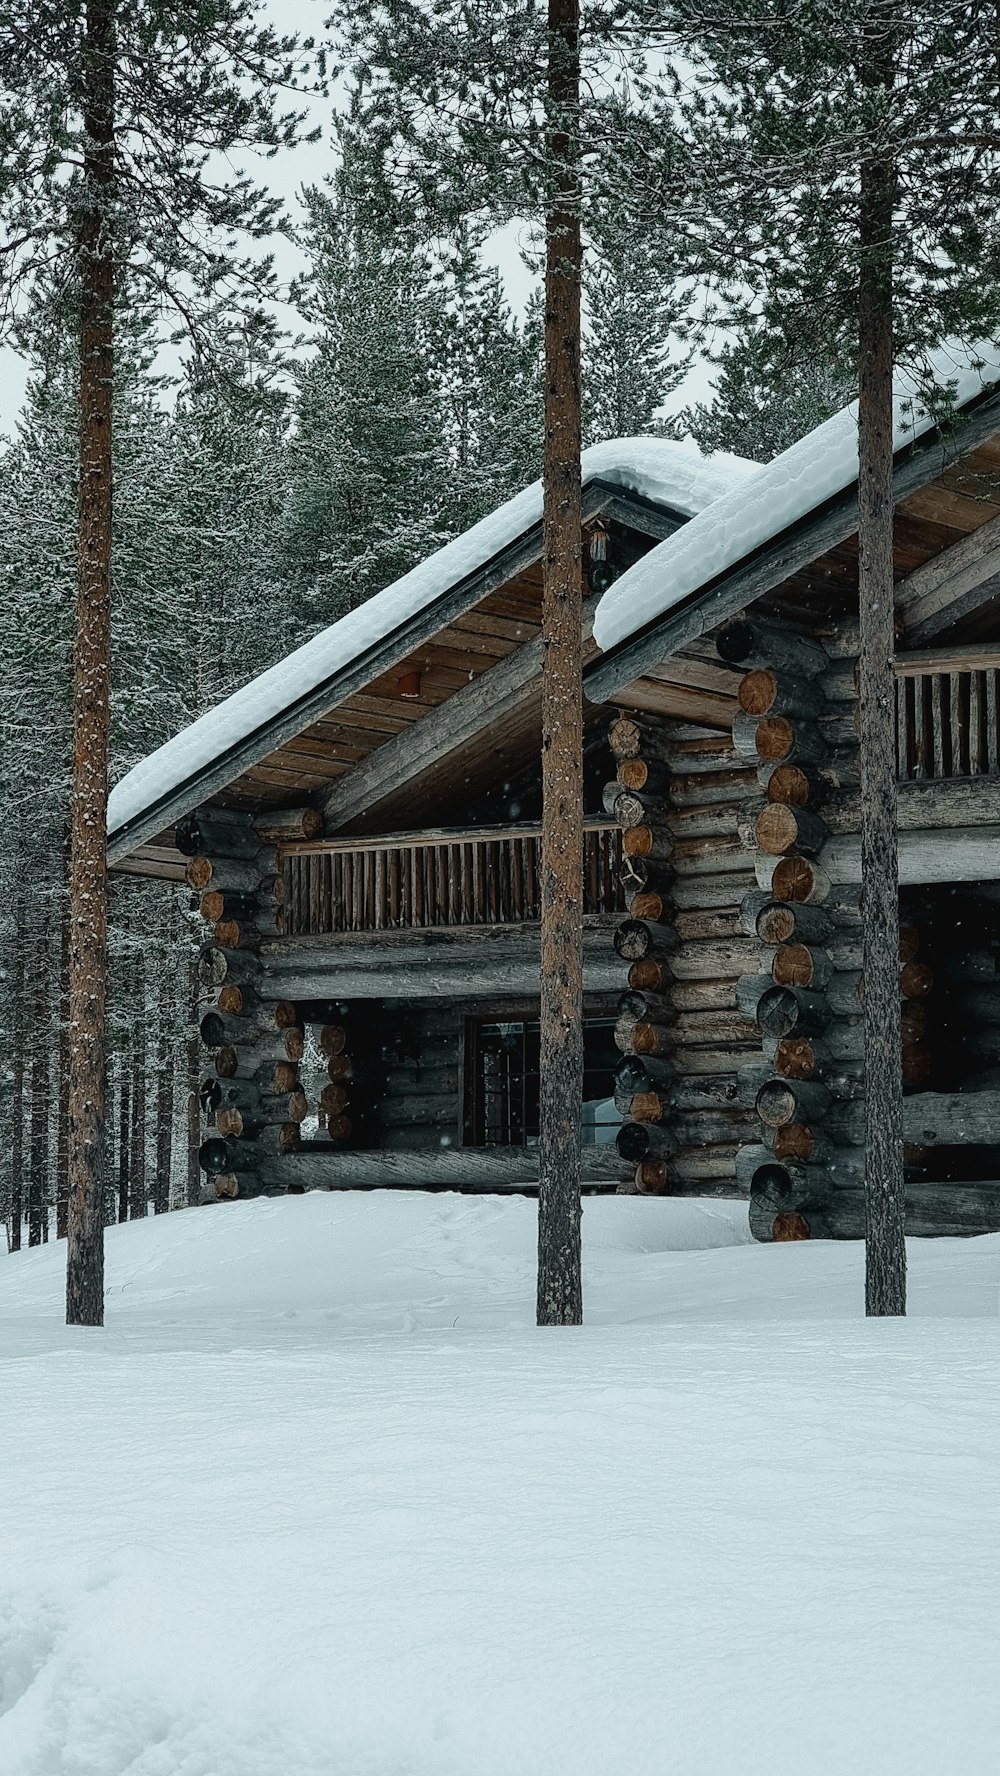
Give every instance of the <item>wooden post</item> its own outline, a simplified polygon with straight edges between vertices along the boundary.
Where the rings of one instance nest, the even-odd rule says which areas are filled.
[[[540,1143],[537,1324],[578,1324],[582,1321],[580,1139],[583,1057],[582,1028],[582,920],[583,842],[580,323],[581,245],[579,202],[579,144],[574,125],[579,103],[579,0],[548,0],[549,165],[556,169],[546,222],[545,327],[545,437],[543,495],[542,850],[541,861]]]
[[[891,162],[877,157],[861,166],[859,329],[859,544],[861,816],[866,1128],[866,1312],[870,1315],[902,1315],[906,1305],[905,1201],[902,1144],[901,1039],[899,1005],[899,931],[895,732],[893,521],[893,337],[892,230],[895,184]],[[867,80],[874,85],[892,77],[884,68],[892,48],[888,37],[873,53]]]

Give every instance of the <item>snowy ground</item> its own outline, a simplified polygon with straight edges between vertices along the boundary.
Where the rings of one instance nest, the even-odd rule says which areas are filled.
[[[849,1245],[752,1246],[740,1207],[594,1198],[585,1205],[588,1327],[581,1331],[533,1331],[533,1206],[529,1201],[373,1194],[223,1205],[111,1231],[107,1331],[64,1330],[59,1247],[0,1260],[0,1768],[6,1776],[668,1776],[991,1776],[1000,1768],[1000,1413],[998,1403],[1000,1238],[911,1247],[912,1318],[866,1325],[860,1315],[861,1251]]]

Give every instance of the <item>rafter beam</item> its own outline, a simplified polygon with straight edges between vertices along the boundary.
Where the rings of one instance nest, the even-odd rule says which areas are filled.
[[[929,639],[957,622],[1000,592],[1000,516],[989,521],[913,571],[896,587],[895,600],[897,611],[902,615],[904,632],[908,642],[918,643]]]

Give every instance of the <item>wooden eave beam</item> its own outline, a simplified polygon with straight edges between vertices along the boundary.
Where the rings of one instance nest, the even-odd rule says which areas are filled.
[[[462,688],[408,732],[391,739],[371,753],[337,782],[322,802],[327,833],[332,832],[375,806],[386,796],[418,778],[516,710],[537,685],[541,675],[545,644],[540,636],[522,645]],[[598,597],[591,597],[583,607],[583,629],[585,638],[591,634]]]
[[[903,622],[903,631],[907,641],[918,644],[949,628],[1000,592],[1000,517],[995,517],[910,573],[896,588],[895,601]]]
[[[346,666],[340,668],[281,712],[230,746],[179,785],[172,787],[110,836],[107,853],[109,865],[117,865],[146,841],[224,790],[252,767],[383,675],[390,672],[415,649],[427,644],[441,629],[540,560],[543,528],[539,522],[481,567],[466,576]],[[676,529],[683,518],[598,477],[587,482],[582,493],[584,523],[614,508],[614,516],[642,534],[661,535],[654,523]]]
[[[585,675],[585,694],[593,702],[614,702],[618,693],[644,676],[684,646],[810,566],[819,556],[851,539],[859,527],[857,482],[762,546],[760,550],[690,595],[676,608],[656,618],[601,657]],[[951,464],[1000,432],[1000,393],[994,392],[966,411],[952,434],[932,433],[909,446],[898,458],[893,485],[896,504],[935,481]]]

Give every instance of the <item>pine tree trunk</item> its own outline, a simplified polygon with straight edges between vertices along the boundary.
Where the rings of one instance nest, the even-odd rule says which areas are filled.
[[[70,938],[70,930],[64,903],[60,901],[59,929],[60,933],[58,999],[59,1032],[58,1039],[58,1109],[56,1177],[56,1224],[57,1238],[67,1237],[68,1203],[68,1130],[69,1010],[68,1005]]]
[[[25,1058],[25,1009],[24,1005],[25,971],[24,961],[26,942],[24,898],[19,895],[15,905],[15,943],[12,991],[13,997],[11,1137],[11,1189],[9,1251],[21,1250],[23,1207],[23,1162]]]
[[[140,951],[135,958],[133,1004],[135,1015],[131,1048],[132,1060],[132,1116],[129,1204],[129,1219],[145,1219],[147,1214],[146,1146],[146,1103],[147,1089],[146,1066],[145,978],[144,959]]]
[[[545,334],[544,548],[542,726],[542,767],[540,1080],[540,1158],[537,1316],[539,1325],[578,1324],[582,1321],[580,1155],[582,1079],[582,891],[583,869],[582,662],[580,331],[581,242],[579,200],[579,144],[571,124],[579,104],[579,0],[549,0],[550,163],[558,169],[546,223]]]
[[[172,969],[161,964],[161,982],[159,1012],[159,1057],[156,1099],[156,1165],[153,1190],[154,1213],[158,1215],[169,1211],[172,1159],[174,1102],[174,1039],[176,1028],[175,994],[170,991],[175,979]],[[165,917],[164,950],[169,953],[171,930]]]
[[[78,588],[74,666],[74,753],[71,853],[69,881],[70,970],[67,1323],[103,1325],[104,1256],[103,1223],[108,892],[106,854],[108,736],[110,684],[110,579],[112,531],[112,403],[114,271],[111,206],[114,180],[114,0],[86,0],[83,109],[86,138],[78,250],[80,285],[80,478],[78,502]]]
[[[190,1032],[186,1052],[187,1103],[186,1108],[186,1204],[193,1207],[200,1201],[201,1179],[199,1157],[201,1134],[200,1099],[200,1041],[198,1031],[198,1016],[200,1008],[200,990],[196,962],[192,958],[189,974],[189,1000],[188,1011]]]
[[[906,1306],[905,1202],[902,1142],[902,1076],[898,965],[899,923],[895,733],[893,523],[893,356],[892,230],[895,185],[891,163],[875,159],[863,167],[861,185],[861,256],[859,319],[860,708],[866,1150],[866,1312],[870,1315],[902,1315]]]
[[[47,932],[43,923],[31,948],[34,975],[33,992],[29,1186],[28,1193],[28,1243],[30,1247],[42,1244],[48,1180],[49,1146],[49,1071],[50,1015],[48,987],[48,949]],[[45,919],[48,909],[44,905],[39,908],[40,916]]]
[[[130,1072],[131,1058],[122,1055],[119,1060],[118,1115],[118,1171],[117,1175],[118,1221],[123,1222],[128,1219],[130,1192],[129,1164],[131,1147],[131,1115]]]

